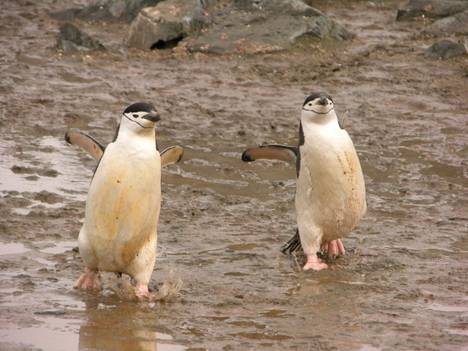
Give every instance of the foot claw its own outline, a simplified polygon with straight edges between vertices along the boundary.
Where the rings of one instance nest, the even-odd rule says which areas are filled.
[[[321,251],[326,254],[328,251],[328,242],[326,242],[322,244],[321,247]]]
[[[335,241],[330,241],[328,245],[328,256],[332,258],[338,256],[338,247],[336,241],[334,240]]]
[[[343,244],[341,240],[339,239],[338,238],[337,243],[339,254],[340,255],[342,256],[345,255],[345,249]]]

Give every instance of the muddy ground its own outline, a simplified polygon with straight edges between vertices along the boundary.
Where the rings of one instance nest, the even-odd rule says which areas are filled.
[[[289,52],[249,57],[189,55],[180,50],[159,52],[127,51],[121,44],[128,25],[81,24],[111,47],[109,52],[63,56],[54,48],[58,25],[47,13],[87,1],[6,1],[2,2],[0,14],[0,132],[0,350],[362,350],[468,350],[468,209],[467,176],[468,138],[467,57],[443,61],[426,59],[421,53],[433,41],[417,34],[425,21],[395,23],[395,13],[402,1],[310,1],[358,35],[347,43],[306,43]],[[157,289],[165,281],[184,281],[179,294],[167,302],[135,303],[111,291],[116,282],[109,278],[102,294],[77,293],[71,287],[82,271],[82,261],[74,249],[84,215],[85,199],[95,162],[81,151],[65,144],[63,134],[71,127],[86,131],[104,141],[111,140],[116,119],[127,104],[141,100],[153,101],[163,114],[158,133],[161,146],[181,144],[186,150],[183,162],[163,170],[163,203],[159,228],[158,258],[150,287]],[[294,260],[279,253],[279,248],[294,232],[294,166],[279,162],[241,163],[240,155],[243,148],[265,142],[295,143],[301,103],[310,90],[327,90],[333,97],[359,152],[367,183],[368,213],[358,228],[344,241],[349,253],[332,263],[332,270],[302,273]]]

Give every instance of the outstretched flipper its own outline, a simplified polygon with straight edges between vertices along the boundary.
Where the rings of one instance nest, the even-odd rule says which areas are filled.
[[[183,148],[180,146],[171,146],[164,149],[161,153],[161,166],[165,166],[177,163],[182,159],[184,152]]]
[[[105,147],[96,140],[90,136],[84,133],[76,131],[68,131],[65,135],[65,140],[70,144],[78,146],[92,156],[95,160],[99,161],[102,156],[104,152]]]
[[[299,148],[285,145],[273,144],[271,145],[263,145],[258,147],[250,148],[244,151],[242,155],[242,160],[245,162],[250,162],[261,159],[272,159],[296,163],[297,168],[297,161],[300,157],[299,152]],[[291,239],[288,240],[281,248],[281,252],[284,254],[291,254],[298,250],[302,250],[299,233],[297,229],[296,232]]]
[[[281,252],[284,254],[292,255],[295,251],[302,250],[302,247],[298,230],[296,230],[296,232],[291,239],[289,239],[281,248]]]
[[[68,131],[65,135],[65,139],[69,144],[78,146],[89,154],[98,162],[102,156],[104,152],[105,147],[94,138],[84,133],[77,131]],[[161,152],[161,166],[165,166],[177,163],[182,159],[184,151],[181,146],[170,146]]]
[[[244,151],[242,155],[242,160],[245,162],[250,162],[261,159],[271,159],[280,160],[288,162],[296,162],[297,157],[299,148],[285,145],[275,145],[263,145],[258,147],[250,148]]]

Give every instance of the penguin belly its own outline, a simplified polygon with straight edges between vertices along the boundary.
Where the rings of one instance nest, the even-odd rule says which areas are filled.
[[[300,236],[304,249],[312,246],[309,251],[318,250],[321,243],[338,239],[348,235],[357,224],[366,210],[365,191],[364,181],[360,163],[352,142],[345,130],[335,130],[331,138],[329,133],[325,134],[315,133],[306,138],[304,145],[300,146],[301,163],[298,178],[295,202]]]
[[[79,238],[80,252],[88,267],[104,271],[123,272],[135,277],[139,271],[150,265],[151,272],[154,265],[157,235],[157,227],[160,210],[161,190],[161,174],[160,157],[157,151],[142,153],[129,150],[128,145],[124,147],[111,143],[107,148],[92,181],[88,195],[86,206],[85,221]]]

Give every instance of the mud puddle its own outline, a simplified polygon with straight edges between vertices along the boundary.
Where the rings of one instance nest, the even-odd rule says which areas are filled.
[[[352,42],[336,45],[302,47],[290,52],[264,56],[223,58],[137,51],[69,56],[61,56],[53,49],[58,26],[46,13],[72,5],[54,2],[7,1],[0,15],[0,72],[0,130],[0,349],[89,350],[338,350],[462,350],[468,348],[467,275],[468,244],[467,143],[466,59],[439,61],[426,60],[420,53],[430,42],[413,34],[421,23],[394,23],[398,2],[318,1],[313,3],[359,35]],[[163,203],[159,231],[158,257],[150,288],[157,290],[172,275],[184,283],[179,295],[170,301],[140,304],[122,299],[109,288],[99,295],[75,292],[72,287],[83,267],[74,247],[84,215],[85,198],[95,162],[62,140],[67,128],[79,128],[106,142],[112,139],[115,120],[125,105],[138,100],[151,100],[160,108],[162,119],[158,133],[161,147],[178,144],[186,149],[184,161],[163,171]],[[242,164],[240,154],[245,147],[268,142],[295,144],[300,105],[308,91],[319,88],[328,91],[335,99],[339,114],[346,116],[346,128],[353,137],[366,177],[369,211],[361,225],[345,241],[348,255],[331,263],[330,271],[301,273],[295,259],[280,255],[279,248],[294,231],[294,165],[276,162]],[[118,44],[118,34],[106,33]],[[91,30],[100,31],[99,25],[89,24]]]

